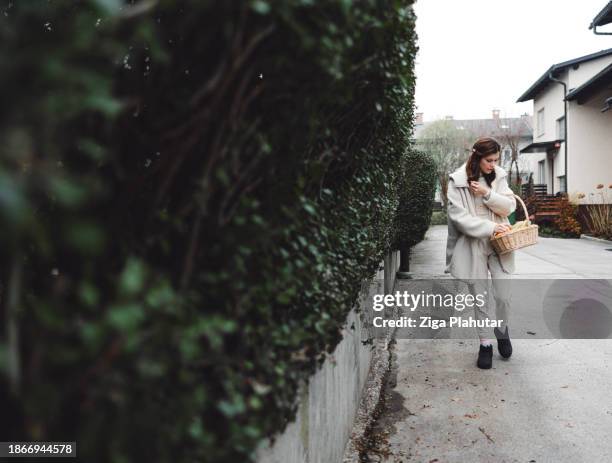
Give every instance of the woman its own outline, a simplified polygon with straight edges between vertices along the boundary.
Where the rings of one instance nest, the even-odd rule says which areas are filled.
[[[490,272],[492,280],[496,304],[496,315],[500,328],[494,327],[494,333],[497,339],[499,352],[502,357],[509,358],[512,352],[507,323],[510,294],[509,281],[514,270],[514,252],[498,255],[491,246],[490,239],[495,233],[508,231],[511,227],[507,218],[516,208],[516,200],[512,191],[508,185],[506,171],[497,165],[500,154],[500,145],[496,140],[487,137],[478,139],[473,146],[469,159],[458,169],[450,175],[448,187],[448,235],[445,273],[449,273],[454,277],[467,282],[471,292],[476,292],[476,286],[487,280]],[[486,369],[491,368],[493,347],[491,343],[490,328],[480,326],[476,329],[481,342],[476,366]],[[487,305],[480,307],[474,305],[476,320],[487,320],[489,317]]]

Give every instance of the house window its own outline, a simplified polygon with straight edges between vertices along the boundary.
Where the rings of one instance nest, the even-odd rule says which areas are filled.
[[[559,183],[559,191],[562,192],[567,192],[566,183],[566,179],[565,175],[558,177]]]
[[[537,113],[537,122],[538,136],[540,136],[544,134],[545,130],[544,107],[543,109],[542,107]]]
[[[538,183],[541,184],[547,183],[545,181],[545,160],[543,160],[538,162]]]
[[[557,124],[557,128],[556,126],[557,132],[557,139],[564,140],[565,140],[565,118],[564,116],[556,120]]]

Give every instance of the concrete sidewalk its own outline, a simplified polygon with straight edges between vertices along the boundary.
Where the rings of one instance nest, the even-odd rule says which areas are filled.
[[[385,387],[382,411],[371,437],[375,447],[367,452],[372,461],[396,462],[573,462],[612,460],[612,400],[610,393],[612,382],[612,339],[513,339],[514,352],[510,359],[504,360],[499,355],[494,341],[493,369],[481,370],[476,367],[478,344],[475,330],[473,339],[398,339],[393,351],[392,369]],[[557,279],[612,278],[612,255],[607,244],[583,239],[570,240],[541,238],[539,244],[517,252],[517,278]],[[417,278],[449,278],[443,275],[447,226],[431,227],[425,240],[413,249],[411,270]],[[409,286],[401,281],[396,289]]]

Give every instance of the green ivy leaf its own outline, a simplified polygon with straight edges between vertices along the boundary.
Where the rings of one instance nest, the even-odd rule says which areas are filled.
[[[124,269],[119,278],[119,294],[126,296],[132,296],[141,291],[144,285],[146,272],[145,271],[144,263],[138,259],[131,257],[128,260]]]
[[[135,330],[145,319],[143,307],[136,303],[128,303],[126,304],[120,304],[111,306],[108,311],[107,315],[107,319],[110,325],[120,331],[126,332]]]
[[[253,1],[251,4],[252,9],[258,13],[264,15],[268,14],[270,11],[270,6],[268,2],[261,0],[256,0],[258,1]]]

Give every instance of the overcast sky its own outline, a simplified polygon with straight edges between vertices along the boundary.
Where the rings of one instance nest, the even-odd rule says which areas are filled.
[[[490,118],[492,109],[501,109],[501,117],[515,117],[524,113],[533,114],[532,102],[515,103],[519,96],[553,64],[561,62],[612,47],[612,36],[597,36],[588,28],[593,18],[607,4],[607,0],[560,1],[556,0],[417,0],[414,7],[417,17],[418,51],[415,68],[417,77],[416,94],[416,112],[423,112],[425,122],[451,115],[456,119]]]

